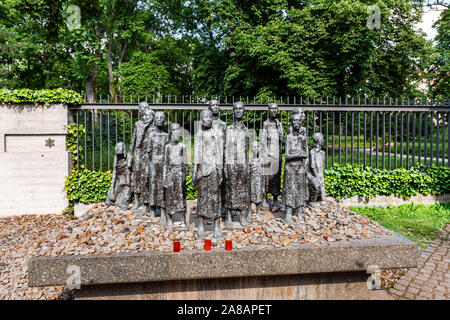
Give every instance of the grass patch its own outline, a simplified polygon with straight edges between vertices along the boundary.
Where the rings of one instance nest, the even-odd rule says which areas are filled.
[[[408,204],[397,206],[390,206],[386,208],[366,207],[350,207],[351,210],[359,214],[370,218],[383,226],[404,236],[417,243],[419,247],[427,247],[431,241],[435,239],[440,233],[442,227],[450,222],[450,203],[443,203],[432,205],[420,205]]]

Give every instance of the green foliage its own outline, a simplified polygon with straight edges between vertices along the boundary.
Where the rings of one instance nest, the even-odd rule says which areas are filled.
[[[364,0],[315,0],[295,2],[282,0],[262,1],[255,2],[251,1],[227,0],[229,1],[209,1],[204,4],[210,14],[207,18],[217,33],[228,53],[228,65],[224,75],[224,84],[227,94],[250,95],[303,95],[312,97],[357,95],[361,90],[370,96],[381,95],[419,95],[414,82],[421,79],[420,74],[430,63],[432,44],[426,41],[422,34],[413,29],[414,24],[421,20],[421,8],[406,0],[383,0],[376,3],[380,8],[381,18],[381,28],[370,30],[365,23],[370,15],[367,11],[369,5],[374,4]]]
[[[400,234],[418,243],[419,247],[427,247],[430,241],[434,240],[440,233],[442,227],[450,222],[450,204],[444,203],[433,205],[421,205],[407,204],[399,206],[390,206],[386,208],[366,207],[350,207],[351,210],[361,215],[366,216],[379,223],[383,226]]]
[[[43,103],[47,104],[54,103],[65,103],[76,104],[82,102],[82,96],[78,93],[72,90],[63,89],[59,88],[61,89],[45,90],[15,89],[17,90],[0,89],[0,102],[7,103]]]
[[[71,201],[69,201],[69,205],[61,212],[64,216],[70,220],[74,219],[74,203]]]
[[[419,166],[408,169],[401,168],[392,170],[375,169],[371,167],[355,166],[347,166],[335,166],[326,170],[325,175],[326,192],[328,196],[340,199],[356,195],[370,198],[376,195],[394,195],[406,198],[418,194],[441,194],[450,192],[450,167],[437,167]],[[65,187],[69,201],[84,203],[105,201],[112,177],[111,171],[102,172],[84,169],[85,170],[73,170],[70,176],[66,179]],[[186,196],[187,200],[197,199],[198,195],[197,187],[191,185],[191,169],[186,182]]]
[[[186,199],[189,200],[194,200],[198,198],[198,193],[197,186],[192,186],[191,181],[192,183],[192,170],[190,170],[189,174],[186,180]]]
[[[92,203],[105,201],[110,187],[112,176],[112,171],[102,172],[83,169],[81,170],[72,170],[71,174],[66,178],[65,185],[65,191],[66,191],[68,200],[74,203]]]
[[[160,61],[154,52],[148,53],[138,51],[134,53],[129,62],[123,63],[120,70],[123,80],[121,81],[122,91],[126,96],[135,95],[145,95],[150,93],[159,92],[165,95],[176,92],[176,88],[170,83],[170,75],[162,61]]]
[[[71,152],[72,158],[72,167],[76,166],[78,160],[79,165],[80,169],[84,167],[84,148],[79,142],[77,146],[77,134],[78,136],[78,141],[82,141],[84,137],[85,133],[85,129],[83,125],[78,125],[78,129],[76,123],[67,126],[66,145],[68,151]]]
[[[390,170],[375,169],[371,167],[355,166],[334,166],[326,170],[325,177],[325,182],[327,195],[340,199],[357,195],[370,198],[376,195],[394,195],[405,198],[418,194],[440,194],[450,192],[450,168],[446,167],[439,167],[417,166],[409,169],[401,168]]]
[[[305,1],[277,0],[244,1],[238,0],[209,1],[197,0],[184,1],[162,0],[158,1],[120,0],[3,0],[0,4],[0,87],[37,89],[65,87],[81,92],[85,90],[88,101],[94,101],[100,94],[104,97],[118,94],[133,95],[173,94],[257,96],[263,98],[278,96],[362,96],[420,96],[417,86],[424,76],[442,79],[433,83],[433,94],[440,95],[448,94],[448,8],[439,23],[436,50],[414,26],[420,21],[422,10],[421,1],[399,0],[382,0],[375,2],[381,8],[381,28],[370,30],[365,23],[371,14],[366,11],[375,1],[359,0],[309,0]],[[70,30],[65,23],[72,15],[67,11],[68,5],[78,5],[81,11],[81,27]],[[431,70],[425,76],[424,70]]]
[[[431,80],[431,92],[435,95],[443,98],[447,98],[450,91],[450,38],[449,34],[450,26],[450,8],[447,7],[441,14],[440,19],[435,24],[438,33],[435,39],[437,43],[436,48],[437,53],[434,57],[434,62],[427,76]]]
[[[65,185],[68,200],[75,203],[92,203],[105,201],[110,187],[112,176],[112,172],[110,171],[103,172],[84,169],[79,170],[72,170],[71,174],[66,178]],[[186,181],[186,200],[196,200],[198,196],[197,186],[193,187],[191,184],[191,179],[192,173],[190,172]]]

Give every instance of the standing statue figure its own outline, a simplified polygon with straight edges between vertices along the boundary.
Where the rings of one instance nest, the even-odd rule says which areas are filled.
[[[249,139],[247,127],[243,124],[242,120],[245,110],[244,104],[241,101],[234,103],[233,108],[234,121],[232,125],[228,126],[226,130],[225,147],[225,176],[227,180],[226,187],[226,197],[227,215],[225,225],[225,229],[233,229],[232,217],[232,213],[239,214],[241,227],[248,226],[248,221],[251,220],[249,180]]]
[[[259,156],[260,150],[260,146],[259,141],[255,140],[252,144],[252,157],[250,160],[250,199],[252,204],[253,202],[256,206],[256,213],[257,217],[262,218],[261,213],[261,208],[262,202],[265,196],[266,187],[265,184],[266,177],[263,170],[270,165],[270,162],[264,159]]]
[[[150,128],[151,128],[154,116],[154,111],[150,109],[146,102],[141,102],[139,105],[139,116],[140,118],[136,123],[133,131],[129,153],[130,162],[129,162],[132,173],[132,184],[134,196],[134,202],[131,209],[135,211],[138,216],[142,216],[146,211],[146,207],[144,204],[144,212],[137,211],[141,204],[139,199],[142,198],[142,202],[148,202],[148,197],[149,197],[147,189],[148,177],[145,173],[148,165],[148,154],[144,151],[148,142],[150,134]]]
[[[277,119],[278,109],[278,105],[275,103],[270,103],[268,109],[268,119],[263,124],[263,128],[261,136],[262,152],[262,156],[266,161],[270,161],[270,165],[266,173],[268,179],[266,181],[266,191],[264,207],[267,207],[267,193],[272,193],[273,199],[271,210],[275,211],[281,208],[278,198],[280,194],[281,178],[282,150],[282,143],[284,139],[284,136],[281,122]]]
[[[166,215],[167,221],[166,225],[168,229],[173,229],[173,215],[177,213],[181,214],[182,220],[182,226],[176,230],[183,231],[187,231],[188,229],[186,222],[186,181],[189,171],[189,167],[187,161],[186,147],[183,143],[179,142],[181,134],[180,124],[176,123],[173,123],[170,128],[171,142],[166,145],[165,150],[163,180],[164,179]]]
[[[123,210],[127,210],[128,205],[131,201],[132,192],[131,189],[131,172],[129,168],[129,159],[127,156],[125,143],[119,141],[115,146],[115,155],[114,160],[112,180],[110,188],[105,202],[107,206],[117,205]]]
[[[302,107],[294,107],[292,111],[292,116],[296,114],[299,114],[304,112]],[[288,130],[288,134],[292,133],[293,130],[292,125],[289,125]]]
[[[147,167],[149,178],[149,193],[150,219],[156,218],[156,209],[159,208],[161,213],[159,224],[164,226],[166,222],[163,175],[164,169],[164,162],[165,148],[168,142],[168,134],[163,131],[163,125],[165,121],[165,114],[161,111],[156,111],[154,118],[154,124],[155,128],[151,131],[146,150],[149,155],[149,166]]]
[[[197,214],[197,238],[204,239],[206,235],[204,228],[204,220],[214,223],[213,237],[216,239],[223,239],[222,233],[220,229],[221,195],[221,186],[223,174],[223,167],[219,139],[220,139],[212,129],[212,112],[209,110],[203,110],[200,115],[202,127],[195,135],[194,146],[194,161],[192,177],[192,185],[198,187]]]
[[[223,166],[224,160],[224,154],[225,140],[226,128],[227,126],[225,122],[220,119],[220,104],[218,100],[213,99],[209,101],[209,109],[212,113],[212,129],[215,133],[218,138],[219,144],[219,158],[222,159],[221,165]],[[222,216],[226,216],[226,180],[227,179],[223,178],[221,186],[221,194],[222,206],[221,210]]]
[[[324,139],[322,134],[318,132],[313,134],[314,148],[310,150],[309,165],[309,170],[307,173],[308,179],[311,183],[311,193],[310,204],[314,207],[319,200],[321,206],[326,206],[326,202],[325,183],[324,179],[325,161],[325,152],[321,148],[324,143]]]
[[[293,225],[292,214],[297,215],[298,219],[302,221],[302,211],[308,196],[308,183],[307,176],[308,152],[307,135],[300,133],[303,131],[301,125],[304,118],[304,112],[292,115],[292,128],[293,132],[287,135],[285,147],[285,160],[283,184],[283,202],[286,208],[285,211],[285,223],[289,225]]]

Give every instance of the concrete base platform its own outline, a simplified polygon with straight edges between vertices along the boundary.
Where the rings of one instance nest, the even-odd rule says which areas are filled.
[[[249,247],[243,249],[228,251],[216,248],[211,251],[184,251],[177,253],[149,253],[82,256],[36,257],[29,260],[28,271],[29,286],[67,285],[77,279],[81,289],[75,291],[75,297],[82,299],[387,299],[391,297],[380,290],[369,290],[366,283],[370,275],[367,270],[410,267],[415,267],[417,263],[417,244],[399,235],[395,235],[361,240],[343,241],[321,246],[308,245],[292,246],[280,249],[261,249]],[[79,270],[78,279],[73,270]]]
[[[301,275],[277,275],[273,276],[206,279],[150,282],[144,283],[93,285],[82,286],[80,290],[75,291],[74,298],[82,300],[120,300],[124,299],[143,300],[176,300],[180,299],[187,300],[356,300],[388,300],[395,299],[384,290],[368,290],[367,285],[367,280],[370,275],[364,272],[340,272],[338,273],[328,273]]]

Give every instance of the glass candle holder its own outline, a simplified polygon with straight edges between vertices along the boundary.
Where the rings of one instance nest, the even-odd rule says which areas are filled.
[[[173,251],[175,252],[179,252],[180,250],[180,242],[178,241],[174,241],[173,244]]]
[[[231,251],[232,249],[232,240],[226,240],[225,243],[225,248],[227,251]]]
[[[204,249],[207,250],[211,250],[211,240],[207,239],[206,241],[205,239],[204,245]]]

